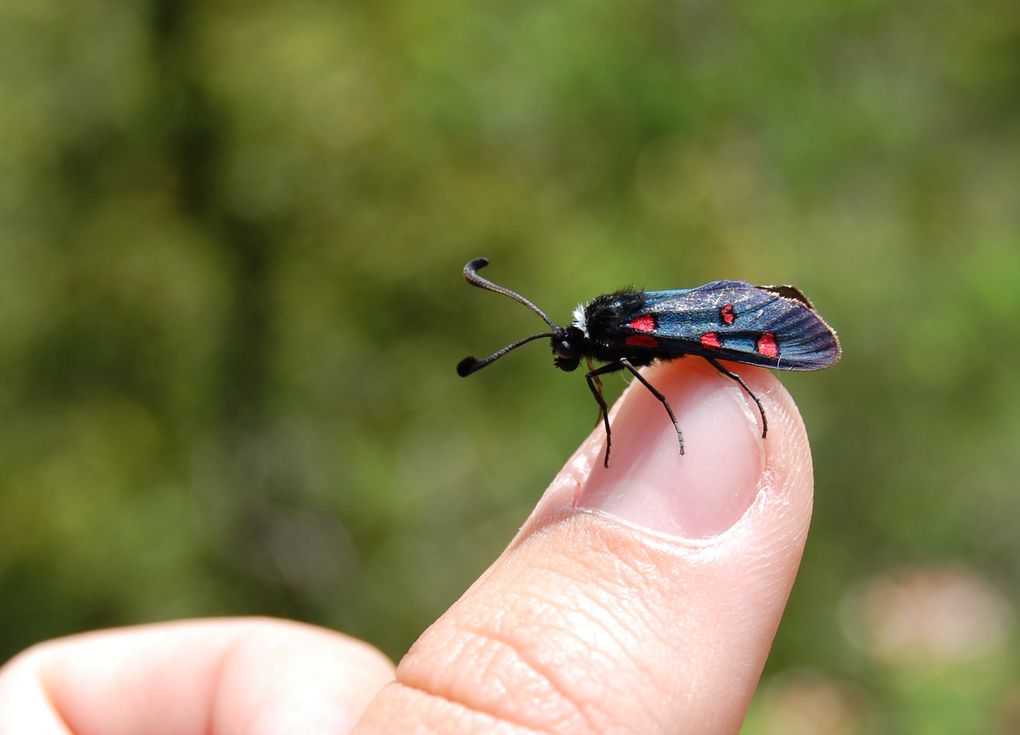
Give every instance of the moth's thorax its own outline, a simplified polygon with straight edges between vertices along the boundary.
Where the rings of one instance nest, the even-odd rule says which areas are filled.
[[[647,298],[640,292],[628,289],[599,296],[576,309],[574,313],[574,325],[578,327],[588,339],[597,342],[612,334],[636,315],[640,313]]]

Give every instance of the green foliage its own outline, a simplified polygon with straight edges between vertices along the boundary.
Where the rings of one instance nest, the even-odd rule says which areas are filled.
[[[501,345],[535,327],[533,315],[464,287],[459,270],[471,256],[491,256],[494,274],[563,319],[576,302],[624,283],[667,289],[724,277],[799,284],[841,333],[846,357],[834,371],[788,379],[812,435],[818,493],[813,537],[770,668],[804,665],[870,687],[881,667],[843,637],[837,614],[848,587],[888,568],[949,563],[966,565],[1018,603],[1020,394],[1014,368],[1020,358],[1020,25],[1014,2],[850,3],[560,2],[224,3],[14,0],[0,7],[0,510],[0,659],[36,640],[89,628],[184,616],[272,613],[340,627],[397,655],[500,551],[559,464],[588,430],[593,411],[584,383],[554,373],[540,348],[474,381],[460,381],[452,371],[459,357]],[[878,719],[928,700],[906,696],[875,704]]]

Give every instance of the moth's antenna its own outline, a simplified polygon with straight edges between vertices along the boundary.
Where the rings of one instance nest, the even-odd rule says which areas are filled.
[[[541,317],[554,332],[558,328],[543,311],[530,301],[519,294],[504,287],[497,285],[478,275],[477,271],[489,264],[489,260],[485,258],[478,258],[468,262],[464,268],[464,276],[468,283],[477,287],[504,295],[515,300],[529,308]],[[500,355],[502,353],[498,353],[492,357],[482,362],[486,364]],[[550,335],[536,335],[528,340],[542,336],[552,336]],[[507,350],[517,346],[517,342],[515,345],[509,346]]]
[[[484,359],[480,360],[470,356],[463,359],[457,366],[457,372],[459,376],[465,377],[490,364],[511,351],[527,343],[538,339],[554,337],[557,333],[540,333],[524,338],[506,346]]]

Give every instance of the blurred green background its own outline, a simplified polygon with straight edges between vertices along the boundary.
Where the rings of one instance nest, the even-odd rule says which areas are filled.
[[[1020,730],[1020,671],[1014,609],[1020,602],[1020,380],[1020,17],[1014,0],[974,2],[652,2],[641,0],[482,3],[448,0],[377,3],[4,0],[0,13],[0,660],[36,641],[94,627],[217,614],[274,614],[341,628],[397,656],[500,552],[564,459],[592,427],[593,409],[584,381],[552,370],[547,348],[535,347],[468,381],[455,377],[455,363],[536,330],[537,318],[514,304],[463,285],[460,270],[469,257],[492,257],[491,274],[563,320],[578,301],[629,283],[651,288],[690,286],[721,277],[800,285],[840,333],[846,356],[835,370],[783,377],[802,408],[814,447],[817,502],[805,563],[745,732],[1015,732]]]

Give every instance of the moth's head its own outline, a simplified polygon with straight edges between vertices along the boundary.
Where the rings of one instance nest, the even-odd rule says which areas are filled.
[[[585,338],[581,330],[573,326],[565,328],[561,327],[553,334],[551,341],[554,358],[554,365],[561,370],[568,372],[575,370],[579,365],[583,352]]]

